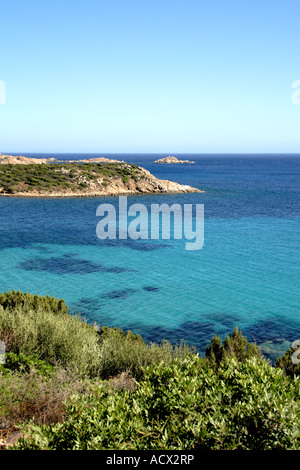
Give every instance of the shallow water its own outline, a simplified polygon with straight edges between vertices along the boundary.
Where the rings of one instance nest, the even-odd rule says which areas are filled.
[[[299,292],[300,279],[299,254],[300,156],[203,156],[174,154],[179,158],[197,161],[194,165],[156,165],[152,161],[164,155],[117,155],[109,156],[137,163],[148,169],[159,178],[168,179],[203,189],[205,193],[169,195],[145,195],[128,197],[128,205],[138,202],[145,204],[149,210],[152,203],[204,204],[205,228],[203,249],[196,251],[185,251],[185,240],[99,240],[96,235],[97,218],[96,209],[100,203],[109,202],[118,207],[118,198],[31,199],[11,198],[0,198],[0,287],[1,292],[14,289],[64,298],[72,312],[80,312],[90,321],[97,321],[102,325],[115,326],[142,334],[145,339],[156,341],[166,338],[173,342],[183,340],[196,346],[202,355],[213,334],[227,335],[237,324],[248,338],[268,347],[267,355],[273,357],[291,342],[300,337]],[[67,159],[79,158],[73,155],[46,155]]]

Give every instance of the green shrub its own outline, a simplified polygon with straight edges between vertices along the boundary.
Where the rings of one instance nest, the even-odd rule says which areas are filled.
[[[24,293],[20,291],[13,291],[15,290],[2,293],[4,294],[0,293],[0,305],[5,309],[14,309],[17,307],[21,307],[25,314],[26,310],[42,308],[45,312],[46,311],[58,314],[64,314],[68,313],[68,307],[63,299],[58,299],[54,297],[46,296],[42,297],[37,295],[32,295],[28,292]]]
[[[286,375],[292,377],[297,376],[295,377],[300,377],[300,364],[294,363],[292,359],[292,355],[298,350],[299,350],[299,346],[295,347],[297,348],[292,348],[288,349],[283,357],[279,357],[276,361],[275,366],[283,370]],[[299,353],[296,358],[299,359]]]
[[[0,304],[0,331],[4,336],[8,331],[12,340],[8,350],[18,355],[33,356],[51,365],[59,365],[63,367],[72,367],[77,370],[79,374],[95,376],[99,374],[101,361],[99,342],[99,336],[96,330],[78,316],[71,316],[66,313],[67,308],[64,302],[50,297],[42,298],[28,294],[14,293],[2,295],[2,307]]]
[[[183,344],[174,348],[169,342],[165,341],[159,345],[154,343],[146,344],[141,337],[130,332],[125,333],[120,329],[103,327],[99,335],[96,329],[83,320],[78,316],[70,316],[65,302],[56,298],[33,296],[31,294],[13,291],[0,295],[0,336],[9,347],[7,351],[28,356],[33,355],[51,365],[59,364],[63,367],[74,367],[84,374],[106,378],[118,375],[123,372],[129,372],[136,378],[141,377],[143,367],[163,361],[169,364],[175,358],[190,354],[192,350]]]
[[[25,423],[31,420],[37,424],[53,424],[62,421],[64,416],[65,403],[72,394],[77,393],[83,396],[89,395],[92,384],[90,381],[81,379],[72,371],[56,368],[49,374],[42,374],[33,367],[28,372],[15,370],[4,374],[0,374],[0,429],[16,429],[21,423]]]
[[[28,293],[12,291],[0,295],[0,339],[6,343],[6,363],[0,366],[0,428],[25,423],[22,427],[28,438],[21,440],[15,448],[65,450],[72,449],[151,450],[155,449],[176,450],[232,450],[300,449],[300,381],[295,376],[299,366],[291,363],[292,349],[272,367],[261,355],[256,345],[249,343],[237,328],[222,341],[218,336],[213,337],[204,358],[199,358],[195,351],[183,343],[174,347],[167,341],[147,344],[141,336],[115,328],[97,328],[90,325],[79,316],[71,316],[64,301],[55,298],[34,296]]]
[[[35,355],[27,356],[22,353],[17,354],[12,352],[8,352],[5,356],[5,364],[0,364],[0,371],[6,375],[9,371],[18,371],[26,373],[33,369],[41,375],[46,376],[50,375],[54,372],[54,367],[41,360]]]
[[[24,430],[29,437],[20,441],[16,448],[26,450],[42,449],[59,450],[83,449],[94,450],[152,450],[156,449],[173,450],[228,450],[232,449],[243,450],[299,449],[299,431],[300,417],[299,394],[300,381],[288,379],[284,376],[281,370],[273,368],[266,362],[254,358],[241,362],[233,358],[221,364],[217,373],[206,361],[195,356],[190,356],[175,361],[169,365],[162,363],[148,367],[137,388],[132,391],[113,391],[97,386],[90,395],[83,398],[77,394],[67,404],[64,422],[51,426],[27,426]]]
[[[14,188],[5,184],[4,183],[3,188],[4,192],[8,194],[14,194]]]
[[[178,357],[184,357],[192,353],[192,349],[183,344],[173,347],[168,341],[164,341],[160,344],[151,343],[149,344],[145,343],[140,335],[135,335],[129,331],[126,334],[121,330],[117,328],[109,328],[103,327],[100,335],[101,359],[101,377],[105,379],[112,376],[115,376],[123,372],[130,372],[135,379],[140,379],[143,374],[143,368],[151,364],[157,364],[162,361],[167,364],[169,364]]]
[[[236,326],[231,334],[224,339],[224,344],[222,344],[221,338],[215,335],[211,340],[210,345],[206,349],[205,357],[216,367],[220,365],[222,361],[226,360],[226,359],[235,357],[242,361],[254,357],[258,358],[262,357],[261,353],[258,347],[254,344],[248,342],[246,337],[243,336],[241,330],[240,332],[237,326]]]

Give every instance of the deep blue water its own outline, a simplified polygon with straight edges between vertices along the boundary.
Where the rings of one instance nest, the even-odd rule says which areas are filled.
[[[115,326],[142,334],[147,341],[159,341],[166,338],[173,342],[185,341],[196,346],[202,355],[213,334],[227,335],[237,324],[249,340],[256,340],[267,356],[272,358],[285,351],[292,341],[300,338],[299,292],[300,288],[299,255],[300,155],[172,155],[197,162],[192,165],[154,165],[153,160],[168,155],[127,155],[23,154],[38,157],[53,156],[60,159],[72,159],[105,156],[139,164],[160,178],[172,180],[202,189],[205,193],[130,196],[127,204],[144,203],[148,209],[152,203],[204,204],[205,238],[203,249],[196,251],[185,251],[185,240],[99,240],[96,235],[96,209],[100,203],[109,202],[118,207],[118,198],[31,199],[11,198],[0,198],[0,291],[20,290],[43,295],[49,294],[66,300],[72,312],[81,312],[90,322],[97,321],[100,325]]]

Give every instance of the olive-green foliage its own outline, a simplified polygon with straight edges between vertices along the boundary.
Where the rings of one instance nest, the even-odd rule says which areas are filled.
[[[167,340],[161,344],[148,344],[138,335],[115,328],[96,329],[78,316],[71,316],[63,300],[13,291],[0,294],[0,337],[7,345],[6,363],[0,366],[0,427],[23,423],[24,433],[30,437],[20,441],[16,448],[25,449],[164,449],[169,450],[212,449],[299,449],[300,401],[300,380],[293,376],[295,369],[290,369],[291,350],[273,368],[261,355],[257,347],[249,343],[237,328],[222,341],[219,337],[213,337],[204,358],[199,358],[192,349],[183,344],[174,348]],[[68,378],[71,369],[74,379]]]
[[[48,364],[43,367],[35,361],[30,361],[30,366],[26,360],[26,366],[16,370],[10,370],[0,373],[0,429],[14,429],[21,423],[28,422],[32,420],[37,424],[52,424],[63,420],[65,404],[70,394],[79,393],[81,396],[89,394],[93,382],[89,379],[82,379],[73,371],[57,368],[50,370]]]
[[[91,450],[150,450],[154,449],[175,450],[225,450],[235,449],[244,450],[299,449],[300,401],[300,382],[286,377],[280,369],[273,368],[265,361],[255,358],[239,361],[235,357],[221,363],[217,372],[207,361],[191,355],[174,361],[169,365],[162,363],[147,367],[143,377],[135,391],[111,391],[102,387],[96,387],[90,395],[84,398],[75,394],[68,403],[64,421],[55,425],[36,426],[32,425],[24,429],[28,438],[21,440],[16,447],[25,450],[49,449],[56,450],[86,449]]]
[[[229,358],[235,357],[242,361],[249,358],[254,357],[261,358],[261,353],[258,347],[254,344],[248,342],[246,337],[244,337],[241,331],[240,332],[237,326],[236,326],[231,334],[224,339],[224,345],[220,337],[216,336],[212,337],[210,344],[206,349],[205,355],[213,365],[217,367],[223,361]]]
[[[5,364],[0,364],[0,372],[5,375],[12,371],[28,372],[33,369],[37,371],[41,375],[46,376],[51,375],[54,371],[54,367],[44,361],[39,359],[36,355],[27,356],[22,353],[17,354],[12,352],[8,352],[5,356]]]
[[[163,361],[170,364],[175,357],[182,357],[192,350],[183,344],[176,347],[165,341],[160,345],[154,343],[146,344],[141,337],[130,332],[125,333],[120,329],[103,327],[99,335],[98,331],[78,316],[70,316],[65,302],[56,298],[33,296],[31,294],[13,291],[0,295],[0,339],[9,338],[9,346],[6,350],[19,355],[33,356],[51,365],[57,365],[76,368],[80,374],[105,378],[117,375],[123,372],[130,372],[136,379],[141,376],[143,367]]]
[[[141,336],[135,335],[129,331],[125,334],[122,330],[115,328],[107,328],[103,327],[101,331],[101,377],[106,378],[117,375],[123,372],[130,372],[132,376],[138,379],[142,376],[144,367],[153,364],[157,364],[162,361],[169,365],[175,358],[184,357],[191,353],[192,349],[183,344],[173,347],[168,341],[164,341],[160,344],[152,343],[148,344],[144,342]]]
[[[64,302],[57,299],[41,298],[28,294],[12,293],[2,295],[4,307],[0,305],[0,339],[5,337],[7,331],[12,339],[9,346],[9,351],[19,355],[33,356],[52,365],[59,365],[63,367],[74,367],[79,374],[90,375],[98,375],[100,366],[100,359],[99,336],[96,330],[90,325],[77,316],[71,316],[66,313],[67,309]]]
[[[40,308],[46,311],[59,314],[64,314],[68,313],[68,307],[63,299],[60,300],[54,297],[46,296],[42,297],[38,295],[32,295],[29,293],[24,293],[20,291],[13,291],[15,290],[2,293],[4,294],[0,293],[0,305],[5,309],[13,309],[17,307],[21,307],[24,312],[31,309],[36,309]]]
[[[128,183],[130,177],[137,181],[145,176],[135,164],[113,163],[86,163],[82,164],[73,162],[71,163],[58,163],[38,164],[18,165],[6,164],[0,165],[0,185],[6,194],[12,194],[19,191],[24,192],[29,192],[37,189],[40,191],[59,191],[63,189],[70,188],[73,190],[85,190],[88,186],[87,181],[96,181],[100,178],[122,178],[124,183]]]

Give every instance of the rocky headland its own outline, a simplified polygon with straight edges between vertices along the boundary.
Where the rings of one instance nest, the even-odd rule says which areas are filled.
[[[41,159],[37,158],[31,158],[22,156],[18,156],[6,155],[0,153],[0,164],[10,164],[8,165],[20,164],[24,165],[31,164],[43,164],[48,163],[55,162],[58,161],[54,158],[50,158],[46,159],[42,158]]]
[[[120,163],[120,162],[124,163],[126,162],[114,159],[110,159],[103,157],[94,158],[90,159],[68,160],[62,161],[63,160],[58,160],[54,158],[31,158],[23,156],[4,155],[0,153],[0,164],[42,164],[58,162],[63,163],[61,162],[78,163]]]
[[[87,197],[108,196],[127,195],[149,193],[177,193],[204,192],[196,188],[171,181],[158,179],[147,170],[141,167],[116,160],[104,159],[85,159],[68,162],[52,159],[38,159],[23,157],[13,157],[0,155],[0,196],[31,197]]]

